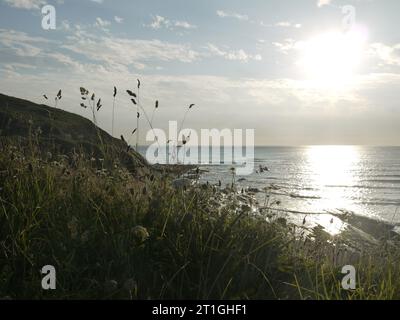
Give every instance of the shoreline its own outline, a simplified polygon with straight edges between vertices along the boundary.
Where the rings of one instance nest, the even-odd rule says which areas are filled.
[[[360,250],[367,245],[377,245],[381,239],[391,239],[400,240],[400,229],[396,230],[400,223],[391,223],[382,219],[371,217],[342,210],[337,210],[341,212],[310,212],[286,209],[275,206],[261,206],[256,196],[258,194],[264,194],[267,192],[254,187],[247,186],[247,188],[243,188],[244,194],[240,192],[240,187],[236,189],[236,195],[242,196],[242,200],[244,200],[244,205],[251,207],[255,207],[254,211],[256,211],[263,215],[267,212],[269,216],[273,215],[277,219],[287,218],[288,222],[309,232],[316,228],[321,228],[333,237],[346,237],[349,242],[350,238],[354,248],[359,246]],[[335,232],[330,233],[329,224],[333,224],[330,219],[329,223],[320,224],[317,219],[312,219],[319,216],[330,216],[339,220],[341,225],[337,233]],[[311,226],[303,224],[306,218],[311,218]],[[224,189],[218,190],[223,193],[231,190],[227,185]],[[268,196],[269,200],[273,199],[273,192],[272,195]],[[336,225],[339,222],[335,221]]]

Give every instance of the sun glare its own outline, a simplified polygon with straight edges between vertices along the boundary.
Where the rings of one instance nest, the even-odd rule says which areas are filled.
[[[306,164],[309,168],[311,177],[315,185],[319,188],[324,191],[324,196],[320,202],[316,203],[314,209],[318,211],[328,209],[333,209],[341,206],[350,208],[354,205],[350,199],[359,195],[355,194],[351,194],[351,189],[343,188],[345,186],[349,187],[359,184],[358,177],[355,172],[355,168],[359,167],[360,157],[359,148],[354,146],[310,146],[307,150],[307,159]]]
[[[301,58],[299,63],[306,74],[308,79],[317,83],[322,86],[335,87],[339,87],[349,85],[353,79],[358,67],[360,66],[363,56],[363,47],[366,40],[366,32],[363,30],[353,30],[346,33],[338,32],[329,32],[320,34],[316,36],[308,41],[304,42],[301,48]]]

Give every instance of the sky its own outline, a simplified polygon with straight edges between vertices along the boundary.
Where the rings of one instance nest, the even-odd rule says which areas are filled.
[[[140,102],[151,116],[156,99],[160,105],[154,117],[154,127],[167,130],[169,121],[181,121],[189,105],[197,104],[187,115],[185,127],[196,129],[254,129],[256,145],[304,145],[323,144],[400,145],[400,42],[398,30],[398,16],[400,5],[399,0],[248,0],[169,0],[0,0],[0,93],[52,105],[53,98],[61,88],[64,96],[57,107],[91,118],[90,110],[80,107],[80,89],[81,85],[102,98],[103,106],[97,116],[99,126],[110,133],[113,101],[113,86],[117,88],[114,136],[128,136],[136,126],[136,110],[126,92],[127,88],[136,91],[136,79],[141,79]],[[48,31],[42,28],[42,7],[48,3],[56,8],[56,28]],[[145,144],[145,135],[141,133],[141,144]],[[43,93],[50,97],[48,102],[42,97]],[[144,117],[141,126],[146,127]]]

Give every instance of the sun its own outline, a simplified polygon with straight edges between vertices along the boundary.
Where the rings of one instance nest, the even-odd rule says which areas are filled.
[[[335,31],[328,32],[320,34],[303,43],[300,48],[301,56],[299,64],[305,73],[308,80],[312,80],[322,86],[337,87],[348,85],[353,79],[363,59],[364,45],[366,41],[366,33],[362,30],[352,30],[346,33]]]

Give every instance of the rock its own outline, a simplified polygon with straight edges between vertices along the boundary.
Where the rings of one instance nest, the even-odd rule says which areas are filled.
[[[175,189],[180,189],[188,187],[190,187],[192,184],[193,183],[192,180],[185,178],[181,178],[173,180],[172,184]]]

